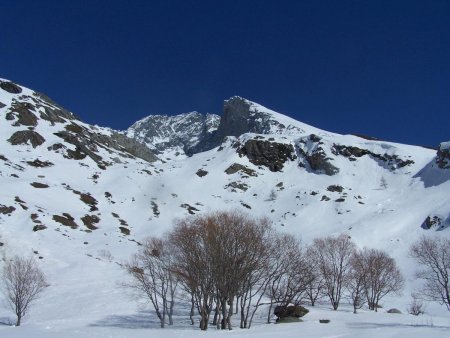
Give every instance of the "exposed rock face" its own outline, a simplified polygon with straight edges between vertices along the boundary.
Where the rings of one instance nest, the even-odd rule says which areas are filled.
[[[19,86],[11,82],[1,81],[0,84],[0,88],[12,94],[18,94],[22,92],[22,88]]]
[[[450,169],[450,141],[448,142],[444,142],[440,144],[437,154],[436,162],[441,169]]]
[[[124,135],[117,132],[112,132],[110,138],[106,143],[111,147],[117,150],[121,151],[125,151],[136,157],[140,158],[148,162],[153,162],[157,160],[157,158],[145,145],[134,139],[128,137]],[[97,134],[97,139],[101,139],[105,140],[105,135]]]
[[[44,95],[39,93],[33,92],[33,95],[21,95],[13,99],[12,103],[5,116],[7,120],[16,120],[13,125],[18,126],[22,125],[27,126],[37,126],[39,117],[44,120],[49,121],[53,126],[56,123],[63,123],[77,118],[66,109],[60,106]]]
[[[23,131],[18,131],[13,134],[7,141],[11,143],[12,145],[27,144],[30,142],[34,149],[35,148],[45,142],[44,136],[43,138],[39,133],[38,133],[32,130],[21,130]]]
[[[424,221],[421,225],[421,229],[422,228],[426,230],[433,229],[437,231],[443,230],[444,229],[450,226],[450,215],[447,217],[440,215],[429,215]]]
[[[281,134],[287,132],[298,133],[303,131],[294,125],[285,125],[276,119],[269,110],[243,98],[236,96],[224,101],[222,117],[211,114],[201,114],[196,112],[174,116],[163,116],[153,115],[135,123],[127,131],[127,135],[144,143],[157,153],[172,152],[176,155],[181,154],[191,155],[212,149],[220,145],[229,136],[238,137],[246,133],[269,134]]]
[[[355,161],[356,159],[366,155],[370,156],[373,159],[379,161],[380,165],[388,169],[393,171],[404,167],[409,165],[414,164],[414,161],[407,159],[401,159],[396,155],[382,154],[378,154],[370,151],[366,149],[362,149],[354,146],[349,146],[337,144],[333,144],[331,150],[334,155],[339,155],[343,156],[347,158],[351,161]]]
[[[16,101],[14,100],[9,111],[10,114],[8,119],[17,118],[17,120],[14,124],[14,126],[31,126],[36,127],[38,119],[36,115],[32,112],[35,108],[31,103],[27,102]]]
[[[151,149],[157,153],[161,153],[169,151],[180,154],[192,155],[194,153],[198,152],[198,148],[203,148],[205,144],[209,143],[210,138],[219,125],[220,117],[213,114],[201,114],[197,112],[182,114],[174,116],[154,115],[149,116],[133,124],[126,132],[127,136],[131,137],[145,144]]]
[[[256,165],[261,165],[266,167],[273,172],[282,171],[284,163],[288,160],[294,160],[298,157],[296,157],[294,148],[292,144],[287,144],[272,142],[263,140],[249,139],[238,151],[239,156],[246,156],[250,162]]]
[[[102,162],[102,157],[97,153],[99,148],[112,148],[118,151],[123,152],[122,156],[128,157],[133,156],[137,157],[149,162],[154,162],[157,158],[146,146],[133,139],[114,131],[110,131],[110,136],[85,127],[73,123],[70,125],[66,126],[66,131],[62,131],[55,134],[67,142],[76,146],[76,150],[69,152],[68,150],[69,158],[80,159],[85,158],[87,155],[100,165],[107,165],[107,163]]]
[[[278,134],[289,130],[298,133],[303,131],[296,127],[284,125],[275,119],[270,113],[263,111],[264,107],[257,105],[252,102],[237,96],[236,96],[224,101],[223,114],[218,127],[217,131],[214,136],[212,144],[216,146],[222,142],[225,137],[230,136],[239,136],[246,133],[267,134]]]
[[[356,157],[357,158],[361,157],[372,153],[369,150],[363,149],[353,146],[349,146],[334,144],[332,148],[332,150],[333,154],[337,155],[341,155],[347,158],[352,161],[354,161]]]
[[[225,173],[229,175],[239,172],[241,172],[249,176],[258,176],[256,172],[254,170],[247,167],[243,165],[236,163],[233,164],[225,170]]]
[[[332,159],[328,157],[323,146],[324,144],[321,140],[321,138],[313,134],[308,137],[301,140],[298,149],[298,151],[300,154],[306,161],[312,171],[325,174],[329,176],[336,175],[340,170],[331,163]]]
[[[87,125],[82,123],[70,112],[57,104],[45,95],[35,92],[25,91],[19,86],[11,82],[0,82],[0,87],[12,94],[17,94],[12,97],[10,107],[6,110],[5,119],[12,122],[12,126],[26,126],[30,129],[15,132],[7,141],[14,145],[31,143],[34,148],[40,145],[46,140],[38,132],[42,120],[56,127],[60,123],[63,128],[54,130],[54,135],[58,136],[67,143],[74,145],[76,149],[71,149],[60,143],[47,147],[48,150],[60,153],[67,158],[81,160],[89,156],[102,168],[111,164],[98,153],[100,149],[104,149],[111,154],[113,149],[121,157],[137,157],[149,162],[156,161],[156,156],[144,145],[118,132]]]
[[[252,117],[251,107],[249,102],[239,97],[233,97],[224,102],[223,115],[218,130],[218,135],[220,139],[222,139],[227,136],[239,136],[248,132],[253,132],[263,134],[264,132],[263,128],[263,123],[257,123]]]

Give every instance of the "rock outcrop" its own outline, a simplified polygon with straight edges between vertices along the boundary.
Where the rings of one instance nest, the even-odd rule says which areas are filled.
[[[338,168],[331,163],[333,159],[328,156],[323,146],[324,144],[319,136],[312,134],[308,137],[304,138],[300,140],[298,147],[298,151],[301,156],[305,161],[300,163],[301,166],[308,166],[314,172],[323,173],[329,176],[335,175],[339,172],[339,168]]]
[[[274,172],[281,171],[285,162],[289,160],[294,160],[298,157],[295,154],[295,150],[292,144],[286,144],[268,141],[267,140],[249,139],[238,150],[238,154],[241,156],[246,156],[250,162],[258,166],[264,166],[270,169],[269,170]]]
[[[8,140],[12,145],[29,144],[36,148],[45,142],[45,138],[39,134],[40,123],[44,121],[55,128],[53,134],[59,137],[65,142],[74,146],[74,148],[60,143],[49,145],[46,150],[62,153],[65,158],[80,160],[88,156],[92,159],[102,168],[110,163],[98,153],[101,147],[109,153],[113,150],[117,152],[117,156],[128,157],[137,157],[151,163],[157,159],[150,149],[136,140],[128,137],[118,132],[85,124],[77,120],[76,116],[41,93],[25,90],[20,86],[8,81],[0,81],[0,88],[11,94],[11,105],[6,109],[4,117],[14,127],[25,126],[29,130],[21,130],[14,132]]]
[[[436,162],[441,169],[450,169],[450,141],[448,142],[444,142],[440,144],[439,148],[437,153]]]
[[[26,144],[30,143],[34,149],[35,148],[45,142],[45,138],[35,131],[31,130],[22,130],[14,133],[13,134],[7,141],[14,145]]]

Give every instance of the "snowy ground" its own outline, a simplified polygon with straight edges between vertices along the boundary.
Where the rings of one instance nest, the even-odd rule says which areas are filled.
[[[92,320],[80,324],[76,318],[62,321],[54,320],[39,323],[31,320],[19,327],[0,326],[1,337],[10,337],[57,338],[87,337],[98,338],[102,337],[115,338],[128,337],[132,338],[149,337],[203,337],[207,335],[211,337],[221,337],[225,335],[229,337],[327,337],[421,337],[450,337],[450,317],[434,317],[426,315],[416,317],[408,314],[389,314],[382,310],[377,313],[369,311],[361,311],[355,315],[347,305],[337,311],[329,310],[325,304],[315,308],[310,308],[311,312],[303,318],[303,322],[284,324],[264,324],[262,318],[249,329],[241,329],[237,328],[230,331],[221,331],[211,327],[206,333],[187,324],[187,318],[177,318],[177,321],[181,319],[184,323],[163,329],[159,327],[152,312],[139,310],[129,313],[119,311],[115,314],[104,315]],[[73,310],[74,315],[78,313],[77,303],[69,307]],[[319,319],[329,319],[331,323],[325,324],[319,323]]]

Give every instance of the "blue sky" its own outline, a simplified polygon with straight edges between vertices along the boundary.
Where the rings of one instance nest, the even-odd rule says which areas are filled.
[[[124,130],[135,121],[149,114],[172,114],[193,111],[221,113],[223,100],[233,95],[242,96],[316,127],[339,133],[361,133],[396,142],[433,146],[450,138],[450,1],[382,1],[282,1],[234,1],[155,1],[102,1],[88,0],[28,1],[15,0],[0,2],[0,76],[45,93],[87,122]]]

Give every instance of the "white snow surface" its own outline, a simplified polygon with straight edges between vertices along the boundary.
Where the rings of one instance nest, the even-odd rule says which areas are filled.
[[[105,149],[98,150],[103,157],[111,160],[111,165],[102,171],[89,156],[82,160],[68,159],[46,148],[62,140],[53,134],[63,129],[64,123],[53,125],[41,119],[35,128],[46,140],[43,145],[34,148],[30,145],[12,145],[6,141],[14,131],[26,129],[4,118],[13,99],[25,94],[32,96],[34,92],[23,87],[22,94],[12,94],[0,89],[0,101],[7,106],[0,109],[0,206],[12,206],[16,209],[9,214],[0,214],[0,254],[5,258],[18,254],[35,256],[48,278],[50,285],[33,307],[20,328],[6,325],[14,320],[13,314],[0,297],[0,336],[5,337],[156,337],[205,336],[199,329],[188,324],[188,310],[181,298],[175,320],[175,327],[160,329],[157,319],[149,306],[133,299],[127,290],[119,286],[128,279],[121,266],[138,248],[137,242],[148,236],[158,236],[170,230],[175,219],[188,216],[187,204],[197,209],[196,213],[238,209],[246,211],[257,217],[268,216],[277,230],[296,234],[306,245],[316,237],[346,233],[359,245],[385,250],[396,259],[406,279],[406,286],[402,296],[385,298],[379,313],[363,310],[354,316],[346,303],[335,312],[325,303],[313,308],[300,324],[264,324],[265,313],[263,309],[251,330],[216,331],[213,327],[205,334],[213,336],[262,337],[383,337],[439,337],[450,336],[450,315],[445,308],[433,303],[427,304],[427,315],[416,317],[405,313],[411,299],[410,294],[421,284],[414,276],[417,266],[408,256],[409,246],[422,235],[450,237],[449,228],[441,231],[424,230],[420,226],[427,216],[435,214],[450,216],[450,171],[441,170],[434,165],[436,151],[420,147],[379,141],[370,141],[354,136],[329,133],[307,125],[252,103],[260,111],[267,111],[280,123],[300,128],[301,132],[290,131],[259,136],[277,142],[308,147],[308,134],[319,135],[326,154],[340,171],[331,177],[299,166],[300,158],[285,163],[282,172],[271,172],[266,167],[253,165],[246,157],[240,157],[233,146],[234,141],[242,143],[258,135],[248,134],[226,140],[221,147],[186,158],[148,163],[139,159],[129,158],[112,161],[118,155]],[[392,171],[381,162],[366,155],[353,160],[331,153],[332,144],[358,147],[379,154],[395,155],[404,160],[414,160],[412,164]],[[229,175],[224,172],[234,162],[255,170],[258,176],[249,176],[239,172]],[[75,229],[57,223],[52,216],[69,213],[79,226]],[[89,231],[80,219],[87,214],[99,216],[98,229]],[[80,200],[80,193],[89,194],[97,200],[96,211]],[[53,162],[51,167],[35,168],[26,163],[36,159]],[[33,231],[33,215],[46,226],[45,230]],[[342,193],[327,191],[329,185],[341,185],[344,189]],[[228,186],[232,182],[246,184],[246,191]],[[404,314],[387,314],[386,309],[399,308]],[[45,183],[49,188],[34,188],[32,182]],[[276,192],[276,200],[268,200],[271,189]],[[208,174],[200,178],[196,173],[200,168]],[[120,227],[129,228],[130,235],[122,234]],[[318,319],[331,319],[330,324],[320,324]],[[108,128],[95,127],[101,132],[108,134]],[[76,121],[89,129],[94,127]],[[325,194],[330,201],[322,201]]]

